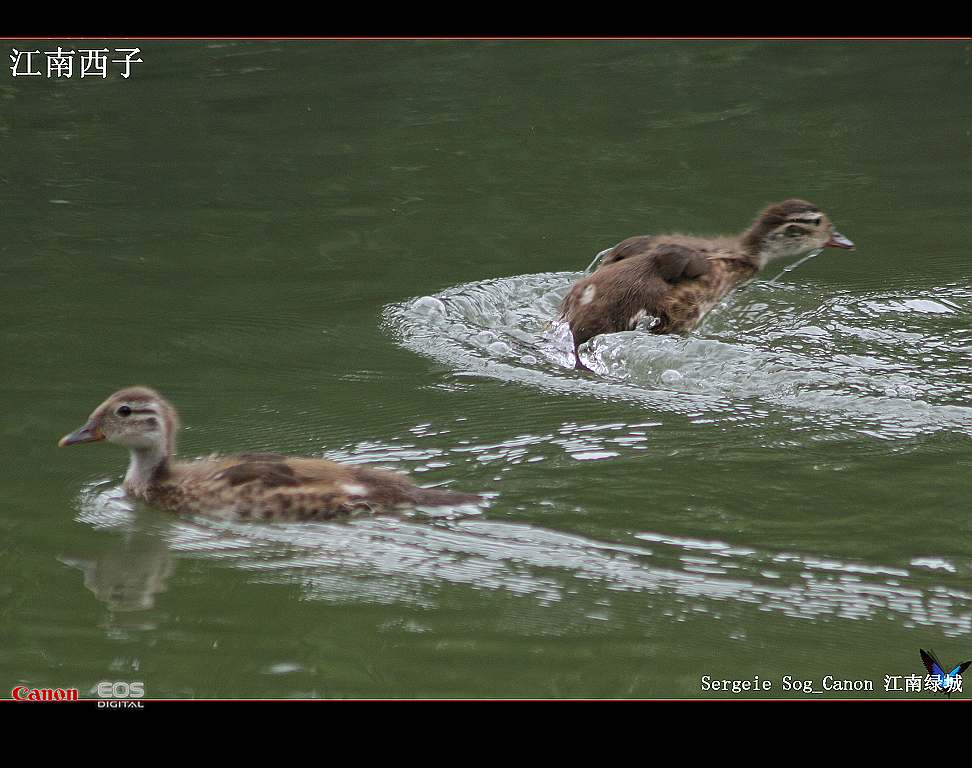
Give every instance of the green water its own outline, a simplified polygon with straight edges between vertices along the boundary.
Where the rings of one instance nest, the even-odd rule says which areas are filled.
[[[770,679],[781,696],[780,679],[868,678],[884,696],[884,675],[920,675],[919,645],[955,663],[972,657],[972,481],[971,101],[969,43],[545,42],[148,42],[131,79],[0,77],[0,445],[0,697],[15,685],[76,687],[87,697],[101,680],[143,680],[148,697],[702,696],[701,677]],[[268,449],[397,467],[421,482],[495,494],[480,516],[418,514],[303,526],[244,525],[180,519],[127,502],[117,489],[127,458],[116,446],[55,447],[109,392],[133,383],[155,385],[181,409],[181,455]],[[591,380],[565,368],[569,350],[549,325],[558,298],[596,252],[630,235],[661,231],[738,232],[765,203],[792,195],[815,201],[859,247],[854,253],[828,251],[771,284],[772,268],[684,340],[625,333],[596,340],[589,353],[602,374]],[[46,43],[7,43],[6,48],[50,50]]]

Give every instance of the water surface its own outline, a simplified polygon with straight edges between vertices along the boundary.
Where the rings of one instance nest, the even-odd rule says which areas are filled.
[[[972,109],[967,100],[972,49],[967,43],[601,42],[148,42],[131,80],[3,78],[0,85],[0,342],[4,505],[0,506],[0,685],[78,687],[85,696],[102,680],[144,680],[148,696],[700,696],[700,677],[870,678],[921,673],[916,648],[930,646],[948,661],[972,657],[972,555],[968,509],[972,460],[972,293],[969,264]],[[247,525],[174,517],[127,501],[118,490],[126,456],[114,446],[54,447],[111,391],[136,382],[160,388],[182,411],[181,454],[271,449],[401,469],[421,482],[492,494],[480,515],[426,513],[308,525]],[[826,252],[788,273],[773,267],[718,308],[686,339],[630,332],[597,338],[586,353],[598,376],[574,373],[556,303],[596,252],[630,235],[669,230],[738,232],[767,201],[800,195],[825,208],[859,249]]]

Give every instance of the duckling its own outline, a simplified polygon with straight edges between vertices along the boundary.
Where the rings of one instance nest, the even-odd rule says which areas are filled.
[[[575,283],[561,304],[561,319],[568,322],[572,334],[575,369],[591,371],[579,358],[578,347],[596,335],[635,329],[644,319],[653,322],[649,330],[656,334],[686,334],[730,291],[753,278],[771,260],[800,256],[825,247],[853,249],[855,244],[835,230],[833,223],[817,206],[800,199],[789,199],[769,206],[759,214],[750,228],[737,237],[703,238],[676,234],[632,237],[603,252],[596,271]]]
[[[130,450],[130,463],[122,485],[129,495],[171,512],[207,515],[238,520],[295,521],[328,519],[362,510],[382,512],[418,506],[453,506],[483,503],[479,495],[415,487],[407,477],[389,471],[310,458],[289,457],[278,453],[246,453],[229,456],[213,456],[190,461],[175,461],[175,436],[180,424],[176,409],[154,389],[138,386],[117,391],[94,410],[85,425],[59,440],[59,447],[104,440],[124,446]]]

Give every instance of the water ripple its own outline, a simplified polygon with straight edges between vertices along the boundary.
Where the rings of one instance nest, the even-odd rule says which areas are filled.
[[[972,632],[972,595],[943,586],[935,579],[956,570],[937,561],[913,561],[914,573],[907,568],[736,546],[718,540],[689,539],[652,531],[636,532],[630,544],[605,542],[527,524],[463,517],[424,519],[384,517],[294,525],[263,525],[161,516],[155,518],[157,551],[153,556],[142,543],[137,557],[126,557],[114,550],[96,561],[65,561],[84,570],[87,584],[104,600],[123,592],[128,609],[148,608],[174,568],[173,558],[200,558],[242,571],[254,582],[298,585],[305,598],[335,602],[405,603],[432,606],[443,583],[485,590],[501,590],[552,605],[575,595],[582,584],[645,596],[644,610],[654,609],[677,621],[699,612],[721,615],[746,605],[800,619],[827,620],[834,618],[864,620],[903,615],[905,626],[931,625],[950,637]],[[99,529],[121,531],[130,542],[138,513],[117,490],[95,482],[83,494],[78,520]],[[146,595],[131,594],[138,585],[145,585]]]

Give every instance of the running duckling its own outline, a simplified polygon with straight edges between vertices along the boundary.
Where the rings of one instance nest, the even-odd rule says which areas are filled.
[[[60,447],[106,439],[130,449],[130,462],[123,486],[128,494],[169,511],[244,520],[295,521],[328,519],[362,510],[382,512],[418,506],[453,506],[483,503],[479,495],[415,487],[405,476],[388,471],[310,458],[289,457],[274,453],[247,453],[230,456],[215,456],[189,461],[175,461],[175,435],[180,423],[174,407],[156,391],[145,387],[130,387],[117,392],[96,408],[84,426],[60,439]]]
[[[751,279],[771,260],[801,256],[825,247],[853,249],[855,244],[838,232],[829,218],[811,203],[796,198],[770,205],[760,213],[750,228],[737,237],[703,238],[676,234],[632,237],[603,252],[595,272],[577,281],[561,303],[561,318],[568,322],[572,334],[575,368],[590,371],[579,358],[578,347],[596,335],[635,329],[644,318],[656,318],[649,331],[656,334],[688,333],[730,291]]]

